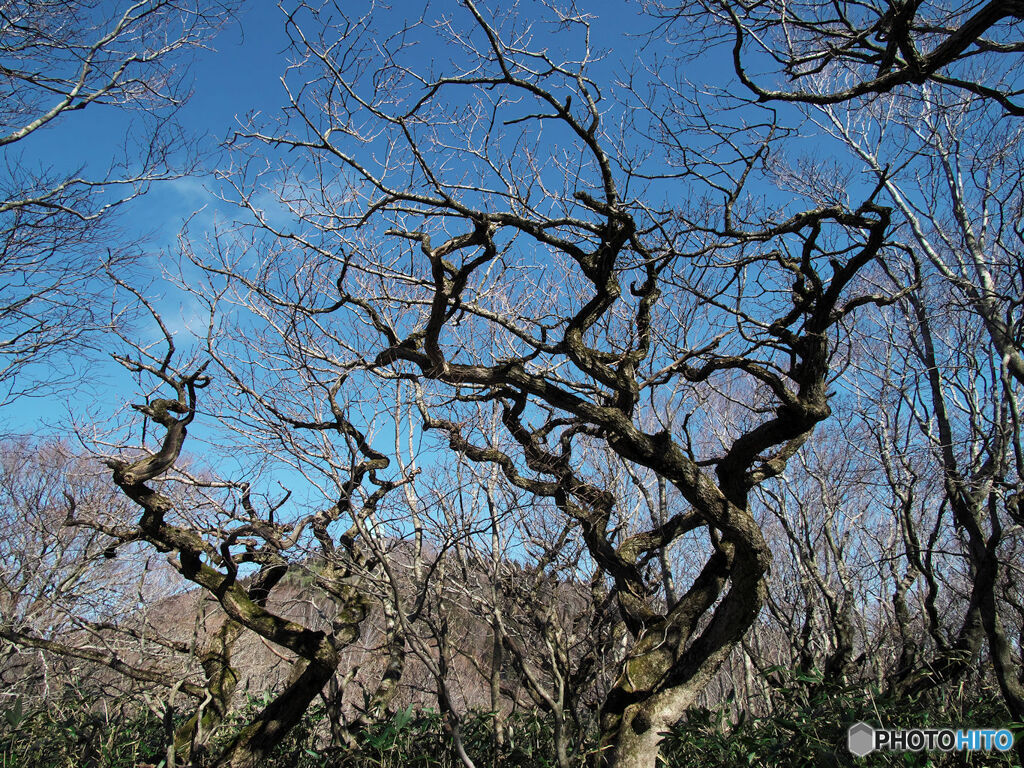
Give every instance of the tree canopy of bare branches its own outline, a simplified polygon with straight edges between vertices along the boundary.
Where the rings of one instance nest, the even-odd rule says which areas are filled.
[[[85,344],[61,327],[94,328],[87,320],[39,309],[91,289],[98,274],[146,320],[138,329],[110,322],[107,348],[136,384],[129,406],[78,430],[121,494],[114,517],[67,494],[63,530],[36,523],[60,558],[83,540],[83,563],[152,551],[216,614],[189,645],[129,623],[75,620],[91,643],[116,636],[160,644],[192,660],[183,683],[162,692],[165,714],[180,691],[192,707],[167,740],[168,760],[244,768],[264,762],[319,698],[329,721],[321,735],[332,750],[352,750],[403,701],[436,706],[455,762],[474,768],[464,725],[472,707],[490,709],[496,749],[510,741],[509,713],[528,705],[551,721],[554,764],[634,767],[658,765],[667,734],[706,704],[765,714],[785,706],[788,668],[807,697],[860,688],[911,701],[937,701],[946,689],[997,690],[1008,718],[1024,719],[1024,597],[1020,596],[1022,316],[1020,5],[1003,0],[954,8],[927,2],[854,4],[705,2],[648,7],[634,62],[603,50],[607,21],[541,1],[508,9],[465,0],[408,17],[368,4],[281,4],[289,47],[280,112],[251,114],[228,135],[217,174],[220,218],[190,223],[154,291],[119,271],[117,252],[93,271],[69,257],[104,233],[108,206],[90,207],[89,189],[126,184],[126,199],[169,171],[163,125],[138,169],[92,181],[35,179],[38,191],[7,194],[12,258],[23,258],[24,302],[12,301],[11,373],[53,343]],[[201,41],[223,8],[138,4],[107,28],[83,4],[78,26],[61,26],[49,4],[28,4],[10,29],[57,41],[50,75],[24,64],[8,130],[13,143],[89,104],[174,110],[176,53]],[[224,740],[248,640],[267,648],[287,678]],[[80,658],[157,686],[158,668],[141,659],[113,662],[12,619],[0,625],[7,642]],[[4,580],[4,599],[27,615],[73,615],[73,605]],[[185,332],[163,318],[154,292],[171,291],[193,312]],[[699,79],[701,58],[730,64],[731,73]],[[52,590],[28,559],[28,583]]]

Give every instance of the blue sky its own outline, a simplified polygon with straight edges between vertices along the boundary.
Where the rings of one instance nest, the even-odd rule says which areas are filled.
[[[208,50],[201,50],[180,65],[193,94],[177,116],[188,135],[189,148],[207,153],[206,163],[212,168],[217,147],[237,122],[251,111],[274,109],[280,100],[280,75],[285,66],[282,53],[287,44],[279,9],[271,2],[248,2],[240,15],[217,35]],[[64,115],[62,119],[13,146],[10,153],[16,163],[31,169],[52,169],[58,173],[79,173],[83,176],[102,177],[114,160],[124,156],[124,145],[142,136],[140,116],[102,105],[92,105],[84,110]],[[173,247],[184,221],[199,209],[215,202],[207,190],[209,180],[202,175],[155,183],[147,194],[121,208],[115,223],[126,233],[128,242],[134,242],[147,252],[147,261],[156,273],[165,250]],[[78,412],[78,400],[56,397],[24,399],[3,414],[8,430],[31,431],[47,424],[59,433],[69,408]],[[110,397],[114,407],[131,395],[120,392],[128,384],[119,365],[100,363],[89,368],[90,379],[100,378],[99,392]],[[157,295],[169,296],[169,292],[157,290]]]
[[[205,151],[207,173],[155,184],[146,195],[122,208],[118,221],[130,240],[146,250],[154,271],[172,248],[184,222],[200,209],[206,208],[193,222],[193,232],[212,223],[219,206],[209,191],[213,183],[210,173],[222,159],[217,154],[218,145],[250,114],[277,115],[285,99],[280,79],[288,63],[284,14],[272,1],[246,2],[237,17],[218,34],[207,50],[199,50],[191,61],[183,61],[193,94],[177,116],[188,135],[190,148]],[[10,154],[28,168],[46,168],[101,177],[113,160],[124,155],[124,145],[140,135],[139,116],[101,105],[69,114],[15,146]],[[608,80],[634,60],[640,43],[639,38],[624,37],[624,33],[639,35],[649,22],[640,18],[638,3],[604,0],[588,3],[586,11],[593,15],[593,48],[609,52],[605,60],[593,68],[596,79]],[[27,431],[40,423],[58,421],[70,403],[59,399],[30,399],[5,415],[10,429]],[[400,1],[385,12],[413,17],[422,11],[425,4]],[[442,65],[448,53],[440,48],[422,52]],[[189,308],[164,305],[169,314],[188,315]],[[156,290],[156,295],[173,304],[171,291]],[[112,366],[110,383],[117,392],[118,369]],[[448,12],[446,4],[434,4],[430,10]],[[466,13],[455,4],[451,3],[451,13]],[[100,373],[102,367],[90,370],[92,377]],[[538,38],[550,31],[540,28]]]
[[[207,50],[197,51],[191,62],[182,62],[183,71],[187,65],[193,94],[178,116],[195,146],[211,152],[250,114],[277,115],[285,99],[280,80],[288,63],[288,38],[284,28],[285,14],[271,1],[245,3],[236,18],[220,31]],[[130,121],[138,117],[97,105],[85,110],[65,116],[57,125],[35,134],[17,147],[27,165],[51,165],[57,168],[76,168],[85,163],[87,169],[102,171],[131,133]],[[606,60],[595,67],[596,77],[610,77],[636,56],[640,37],[626,38],[624,34],[640,36],[647,23],[639,17],[637,2],[598,0],[588,3],[587,12],[594,15],[595,48],[609,50]],[[195,178],[159,185],[131,212],[131,216],[158,223],[160,231],[176,234],[181,219],[194,210],[204,180]],[[417,14],[424,4],[403,0],[392,7],[395,13]],[[443,64],[445,50],[423,51],[428,56]],[[140,222],[135,222],[141,234],[147,230]],[[168,213],[178,215],[176,223]]]
[[[162,286],[157,276],[162,263],[173,256],[177,238],[185,221],[192,217],[191,234],[198,235],[220,215],[230,215],[230,211],[211,194],[213,170],[225,159],[218,151],[219,144],[252,113],[276,116],[285,100],[280,79],[288,63],[288,43],[283,12],[271,1],[246,2],[236,19],[219,33],[208,49],[198,51],[190,61],[183,62],[193,94],[177,116],[189,136],[190,148],[205,152],[206,171],[193,176],[155,184],[147,194],[122,208],[116,220],[129,240],[144,250],[155,280],[149,292],[163,312],[166,323],[184,336],[194,308],[170,286]],[[44,167],[101,176],[137,133],[139,116],[95,104],[88,109],[73,113],[15,146],[14,154],[29,168]],[[6,429],[15,432],[50,431],[66,434],[68,415],[108,418],[125,403],[140,397],[130,377],[120,366],[101,355],[83,371],[89,378],[89,396],[26,398],[3,414]],[[634,61],[641,43],[639,36],[649,22],[640,18],[638,3],[602,0],[588,4],[587,12],[594,15],[592,47],[609,52],[593,69],[594,79],[609,81]],[[421,3],[398,2],[390,12],[414,16],[424,9]],[[442,64],[449,53],[442,49],[424,50],[422,54]],[[452,2],[452,13],[466,13]],[[444,4],[433,4],[432,10],[447,9]],[[539,29],[537,39],[549,30]],[[201,450],[194,441],[191,448]]]
[[[148,262],[155,276],[166,253],[172,252],[183,223],[200,209],[206,207],[193,222],[193,235],[199,234],[222,209],[208,190],[216,164],[223,161],[216,148],[249,113],[277,114],[285,100],[280,79],[288,63],[284,16],[273,2],[247,2],[237,21],[228,25],[212,42],[210,49],[198,53],[189,71],[193,94],[179,115],[193,146],[209,153],[205,173],[156,185],[149,194],[124,208],[119,220],[131,239],[148,252]],[[17,148],[26,164],[72,169],[85,162],[87,169],[100,174],[131,130],[125,114],[101,106],[70,115],[58,125],[35,135]],[[594,79],[606,83],[636,61],[641,40],[627,34],[640,34],[647,23],[638,16],[639,4],[604,1],[588,3],[588,10],[595,14],[593,48],[609,50],[606,60],[591,69]],[[91,412],[100,420],[107,419],[127,401],[139,401],[132,379],[115,363],[93,365],[88,374],[97,378]],[[87,403],[81,397],[69,400],[60,397],[24,400],[4,414],[8,429],[27,432],[47,421],[60,431],[59,422],[68,409],[79,413]],[[185,335],[192,308],[171,288],[163,288],[157,280],[150,291],[160,306],[169,325]],[[683,73],[698,81],[721,84],[732,75],[725,57],[683,63]],[[217,443],[203,444],[210,435],[197,428],[185,449],[201,456],[201,461],[218,466],[229,460]],[[411,15],[422,9],[419,3],[397,3],[390,13]],[[439,48],[422,50],[425,57],[442,63],[449,52]],[[828,152],[817,138],[808,136],[800,148]],[[381,447],[386,447],[391,438],[384,424]],[[654,52],[671,58],[672,51],[662,48]]]
[[[191,234],[198,237],[217,215],[232,215],[210,192],[213,169],[225,160],[216,148],[249,114],[277,115],[285,99],[280,80],[289,60],[282,12],[271,2],[248,2],[236,22],[229,24],[205,51],[199,52],[190,68],[193,96],[178,115],[194,146],[208,152],[206,173],[157,184],[147,195],[122,209],[119,220],[129,238],[145,250],[154,281],[148,292],[162,312],[167,325],[180,333],[179,345],[187,335],[189,320],[197,309],[171,286],[163,286],[157,277],[162,261],[173,258],[177,237],[184,222],[203,208],[191,223]],[[39,133],[21,148],[26,162],[51,164],[59,168],[75,168],[87,157],[90,170],[100,174],[132,128],[124,114],[111,109],[93,108],[71,115],[55,128]],[[88,369],[93,397],[30,399],[4,414],[8,430],[29,432],[49,423],[56,432],[66,431],[62,424],[69,410],[79,414],[91,403],[90,415],[103,425],[127,402],[139,402],[140,395],[131,377],[117,364],[100,360]],[[588,11],[598,16],[593,23],[592,48],[609,51],[605,59],[591,69],[592,78],[605,85],[635,62],[642,42],[638,36],[650,22],[639,17],[637,3],[603,2],[589,4]],[[226,468],[219,443],[198,421],[185,450],[201,456],[201,462]],[[684,75],[690,73],[695,80],[721,82],[729,73],[726,59],[684,63]],[[450,53],[442,48],[425,49],[422,54],[442,65]],[[418,13],[420,4],[399,3],[393,12]],[[385,425],[381,439],[383,449],[392,440]],[[572,46],[572,41],[553,40],[552,45]],[[541,40],[547,29],[539,29],[535,40]],[[658,54],[670,56],[672,51],[661,49]]]

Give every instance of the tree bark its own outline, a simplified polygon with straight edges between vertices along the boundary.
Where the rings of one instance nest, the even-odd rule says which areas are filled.
[[[269,753],[302,717],[313,700],[336,671],[339,661],[338,653],[330,639],[324,636],[315,656],[286,688],[260,713],[258,717],[238,734],[223,751],[215,764],[216,768],[258,768],[264,764]]]

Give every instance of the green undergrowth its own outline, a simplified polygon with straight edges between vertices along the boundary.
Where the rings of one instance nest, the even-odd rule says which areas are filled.
[[[894,729],[983,728],[1010,728],[1017,741],[1024,742],[1024,727],[1012,723],[997,691],[969,694],[959,691],[942,691],[911,700],[888,697],[872,686],[841,687],[825,685],[818,676],[790,674],[787,670],[770,670],[784,680],[777,690],[771,715],[730,717],[726,709],[693,711],[670,734],[663,749],[665,764],[674,768],[708,768],[712,766],[779,766],[785,768],[804,768],[898,766],[925,768],[948,766],[1020,766],[1019,752],[990,751],[970,753],[932,751],[910,752],[874,752],[858,759],[847,750],[847,730],[851,724],[862,721],[874,727]]]
[[[158,764],[162,758],[165,728],[163,722],[147,709],[136,706],[113,708],[101,705],[90,707],[80,699],[52,701],[44,708],[31,708],[19,698],[4,707],[0,728],[0,768],[134,768],[141,765]]]
[[[783,675],[774,671],[781,681],[774,693],[771,713],[763,716],[735,715],[732,706],[694,710],[667,735],[660,765],[675,768],[778,766],[784,768],[898,766],[1019,766],[1018,753],[877,753],[855,759],[846,749],[846,728],[856,721],[892,728],[1012,727],[997,694],[946,692],[911,701],[891,699],[868,687],[828,687],[812,675]],[[142,707],[83,706],[81,701],[65,701],[34,709],[18,700],[0,705],[0,768],[109,768],[166,767],[164,745],[169,723]],[[334,748],[323,746],[328,732],[323,708],[314,707],[264,764],[266,768],[451,768],[461,765],[451,749],[451,737],[439,713],[409,707],[355,735],[356,747]],[[504,744],[495,744],[493,715],[477,712],[466,715],[461,726],[464,748],[479,768],[547,768],[556,764],[550,722],[535,713],[518,713],[507,720]],[[253,698],[221,729],[210,750],[211,755],[265,703]],[[587,753],[573,755],[575,765],[585,765]],[[1017,740],[1024,740],[1020,728],[1014,728]]]

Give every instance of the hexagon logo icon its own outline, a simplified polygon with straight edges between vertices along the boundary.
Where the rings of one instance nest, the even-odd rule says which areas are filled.
[[[863,757],[872,751],[874,747],[874,728],[863,722],[857,722],[850,726],[848,730],[848,748],[851,753],[858,757]]]

